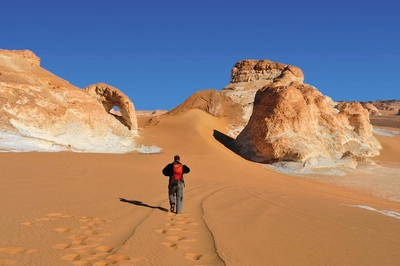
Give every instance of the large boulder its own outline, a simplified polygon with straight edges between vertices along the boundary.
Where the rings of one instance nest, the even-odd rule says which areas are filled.
[[[66,150],[90,152],[106,152],[119,153],[131,151],[135,149],[134,137],[138,135],[136,118],[133,106],[129,99],[116,89],[104,84],[100,86],[92,86],[85,90],[80,89],[40,67],[40,59],[30,51],[16,51],[0,50],[0,132],[3,139],[1,143],[5,145],[4,136],[16,140],[23,139],[17,143],[10,143],[0,148],[2,150],[19,150],[11,147],[18,145],[26,146],[27,150],[38,150],[49,151]],[[119,107],[122,114],[122,118],[110,112],[111,105]]]
[[[231,137],[236,137],[241,132],[248,121],[252,113],[254,100],[256,92],[263,87],[271,83],[287,85],[294,81],[302,83],[304,79],[304,76],[300,68],[297,67],[268,60],[243,60],[236,63],[232,69],[231,72],[230,84],[223,88],[221,91],[228,96],[235,102],[241,104],[243,111],[243,118],[242,123],[228,126]]]
[[[368,111],[362,107],[360,103],[341,103],[337,106],[329,97],[322,95],[315,87],[297,82],[293,82],[289,85],[283,85],[279,83],[272,83],[257,91],[254,102],[253,112],[247,125],[237,138],[236,143],[242,155],[251,160],[258,162],[289,161],[306,162],[312,158],[319,158],[339,159],[350,153],[356,156],[366,157],[378,155],[381,147],[379,143],[373,136]]]

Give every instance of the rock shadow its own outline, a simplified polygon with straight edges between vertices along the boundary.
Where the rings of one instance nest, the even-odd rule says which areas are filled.
[[[112,112],[108,112],[108,113],[118,120],[121,124],[122,122],[122,124],[130,129],[131,129],[130,127],[123,117],[119,115],[111,113]]]
[[[239,153],[239,149],[236,147],[235,143],[235,139],[231,138],[233,137],[228,136],[221,132],[217,130],[214,130],[213,136],[216,140],[222,144],[227,148],[233,152],[241,156]]]
[[[228,136],[221,132],[217,130],[214,130],[213,137],[227,148],[239,156],[246,160],[253,162],[268,164],[269,164],[277,162],[277,160],[270,160],[263,162],[259,162],[252,159],[252,157],[256,157],[249,151],[245,154],[241,153],[239,148],[236,142],[236,139],[231,138],[233,137]]]

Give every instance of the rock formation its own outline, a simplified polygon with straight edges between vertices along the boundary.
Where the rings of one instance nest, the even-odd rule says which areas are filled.
[[[375,101],[377,102],[373,102],[373,104],[378,110],[387,111],[392,111],[396,110],[391,106],[389,105],[384,101]]]
[[[254,102],[253,112],[245,128],[237,137],[236,144],[244,157],[257,162],[285,161],[306,162],[313,158],[319,158],[340,159],[345,154],[351,153],[357,156],[365,157],[379,155],[380,143],[372,135],[372,127],[370,123],[368,111],[362,107],[360,103],[341,103],[337,105],[328,97],[321,94],[316,88],[298,81],[289,82],[277,80],[257,91]]]
[[[122,116],[121,121],[124,124],[130,129],[137,129],[137,119],[134,108],[133,104],[127,96],[117,89],[113,87],[103,83],[94,84],[89,86],[84,89],[86,93],[87,93],[95,98],[102,104],[104,108],[108,113],[116,106],[119,110]]]
[[[236,63],[233,68],[231,72],[231,83],[248,82],[254,81],[265,80],[271,82],[277,82],[281,85],[286,85],[293,81],[303,82],[304,76],[302,72],[298,67],[292,66],[270,61],[271,60],[243,60]]]
[[[223,88],[222,92],[241,105],[243,109],[243,123],[236,125],[230,127],[231,137],[236,137],[247,123],[252,113],[253,104],[255,95],[258,90],[267,85],[272,83],[286,85],[294,81],[303,82],[304,76],[301,70],[294,66],[279,63],[268,60],[242,60],[235,64],[231,71],[231,75],[230,84]]]
[[[150,120],[149,125],[154,125],[158,123],[160,119],[164,116],[179,115],[185,112],[190,109],[198,109],[203,111],[217,118],[226,119],[227,124],[238,126],[244,123],[243,116],[243,110],[240,104],[235,102],[229,97],[220,91],[210,89],[208,90],[202,90],[197,92],[192,95],[182,103],[176,107],[164,114],[158,117],[155,117]]]
[[[241,114],[241,110],[240,105],[231,100],[229,97],[219,91],[210,89],[211,90],[204,90],[197,92],[192,95],[181,104],[175,108],[168,112],[168,114],[175,115],[180,114],[189,109],[199,109],[204,111],[212,116],[221,118],[226,117],[232,118],[237,116]]]
[[[85,90],[80,89],[40,67],[40,59],[30,51],[16,51],[0,50],[0,133],[24,138],[23,145],[30,146],[33,150],[40,145],[44,151],[65,150],[92,152],[127,152],[135,148],[133,139],[137,134],[137,124],[133,105],[128,98],[116,89],[102,83],[98,91],[92,87]],[[122,120],[108,112],[112,105],[118,106],[122,114]]]
[[[370,102],[360,102],[363,107],[368,111],[370,116],[380,116],[382,115],[376,107]]]

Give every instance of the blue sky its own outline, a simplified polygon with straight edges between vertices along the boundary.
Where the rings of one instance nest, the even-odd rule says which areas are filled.
[[[400,99],[400,10],[395,1],[318,1],[235,1],[158,1],[102,1],[17,1],[2,2],[0,21],[0,49],[29,49],[41,58],[41,66],[60,77],[81,88],[99,82],[103,82],[118,88],[130,98],[138,110],[172,109],[198,90],[207,89],[220,89],[229,84],[231,70],[235,63],[244,59],[266,59],[299,67],[304,71],[305,83],[315,86],[319,91],[335,100],[358,101]]]

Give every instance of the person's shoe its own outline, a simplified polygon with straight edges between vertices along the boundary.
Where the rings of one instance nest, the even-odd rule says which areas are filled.
[[[170,211],[173,212],[175,211],[175,203],[171,203],[170,207]]]

